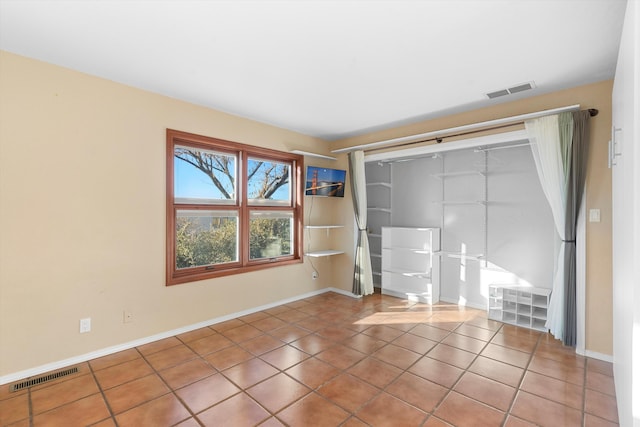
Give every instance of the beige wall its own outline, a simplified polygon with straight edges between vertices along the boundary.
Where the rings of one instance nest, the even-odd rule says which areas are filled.
[[[305,199],[305,223],[341,223],[346,227],[332,232],[305,231],[305,250],[329,246],[347,251],[345,255],[313,260],[320,279],[312,281],[310,262],[170,287],[164,286],[165,222],[165,129],[169,128],[286,151],[293,149],[328,153],[325,141],[204,108],[5,52],[0,52],[0,377],[52,363],[331,286],[350,291],[353,271],[353,210],[348,188],[344,199]],[[601,208],[602,223],[587,223],[587,350],[611,355],[611,177],[606,165],[606,148],[611,120],[611,81],[415,124],[333,143],[336,148],[576,103],[600,109],[600,115],[592,120],[592,150],[588,174],[587,208]],[[306,157],[305,163],[347,169],[345,154],[333,162]],[[78,320],[85,317],[92,317],[92,333],[78,334]],[[123,324],[122,310],[132,310],[135,321]]]
[[[595,108],[599,110],[599,114],[591,120],[591,141],[588,167],[586,203],[588,209],[596,208],[601,210],[601,223],[587,223],[586,320],[586,350],[606,355],[612,355],[612,318],[611,221],[611,173],[607,166],[607,143],[610,138],[611,120],[611,103],[612,81],[602,82],[512,102],[507,102],[490,107],[448,116],[333,142],[331,148],[335,149],[449,128],[457,126],[576,104],[580,104],[582,108]]]
[[[170,287],[165,287],[165,130],[169,128],[285,151],[293,149],[327,153],[325,141],[233,116],[5,52],[0,52],[0,377],[70,358],[331,286],[350,290],[350,277],[335,276],[331,258],[316,263],[321,277],[312,282],[310,264],[306,263]],[[332,216],[331,220],[343,221],[352,206],[349,198],[316,202],[311,220]],[[92,332],[79,335],[79,318],[92,317]],[[124,325],[122,318],[124,309],[132,311],[135,321]],[[338,264],[350,263],[350,252]],[[306,163],[321,164],[308,157]]]

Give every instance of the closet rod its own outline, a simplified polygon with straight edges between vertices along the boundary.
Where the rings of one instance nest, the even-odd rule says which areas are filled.
[[[372,151],[393,147],[403,146],[421,143],[431,141],[442,142],[442,139],[466,135],[474,133],[503,128],[524,123],[524,121],[535,118],[572,111],[576,111],[580,109],[580,105],[576,104],[570,106],[562,107],[498,119],[475,123],[414,135],[396,138],[334,150],[331,153],[346,153],[359,150]],[[589,112],[592,117],[598,114],[598,109],[588,109]]]

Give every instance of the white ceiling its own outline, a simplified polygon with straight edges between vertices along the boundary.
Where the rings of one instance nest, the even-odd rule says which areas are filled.
[[[626,0],[422,0],[406,1],[324,0],[253,1],[133,0],[0,0],[0,49],[53,63],[125,84],[329,140],[344,137],[612,78],[614,74]],[[492,100],[486,99],[485,93],[531,81],[537,86],[533,90]]]

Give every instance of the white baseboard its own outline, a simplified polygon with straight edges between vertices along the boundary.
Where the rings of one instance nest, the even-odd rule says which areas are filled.
[[[101,357],[181,334],[205,327],[250,314],[292,302],[329,292],[333,292],[355,298],[361,298],[361,297],[337,288],[329,287],[319,290],[310,292],[264,305],[208,320],[172,330],[98,350],[62,360],[39,366],[0,377],[0,385],[9,383],[53,371]]]
[[[587,357],[607,362],[612,363],[613,363],[613,356],[588,350],[582,351],[580,351],[576,350],[576,353],[581,355]]]

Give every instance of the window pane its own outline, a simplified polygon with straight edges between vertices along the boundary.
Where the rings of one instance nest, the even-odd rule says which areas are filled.
[[[238,213],[233,211],[178,210],[176,220],[176,267],[180,269],[200,266],[238,261]]]
[[[236,190],[237,162],[235,156],[197,148],[180,146],[176,145],[174,149],[174,195],[176,203],[207,204],[219,203],[228,204],[236,203]]]
[[[248,158],[247,182],[248,186],[248,198],[251,205],[266,205],[273,206],[278,205],[291,206],[291,186],[290,165],[291,164],[255,158]]]
[[[250,212],[250,259],[271,258],[282,256],[291,255],[293,252],[292,236],[293,237],[293,212],[267,212]]]

